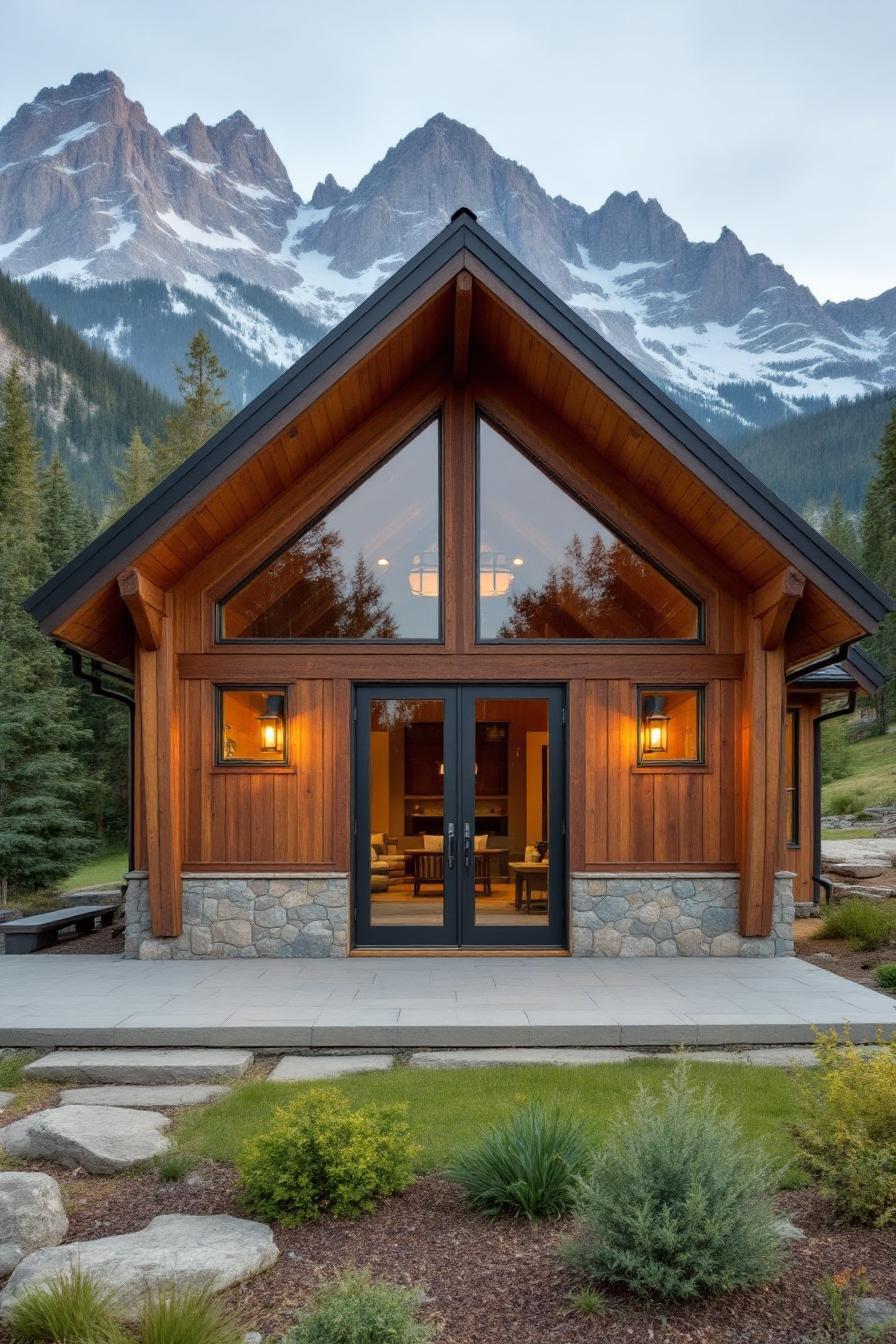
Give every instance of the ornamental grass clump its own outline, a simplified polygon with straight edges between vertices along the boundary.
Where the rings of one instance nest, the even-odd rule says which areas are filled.
[[[336,1089],[311,1089],[288,1106],[276,1109],[272,1129],[247,1144],[238,1162],[238,1175],[246,1208],[256,1216],[290,1226],[327,1214],[339,1217],[356,1217],[373,1209],[378,1198],[400,1192],[410,1184],[415,1147],[411,1142],[403,1104],[382,1105],[373,1103],[353,1110],[346,1096]]]
[[[803,1081],[804,1118],[793,1130],[799,1161],[844,1218],[880,1227],[896,1221],[896,1040],[867,1052],[853,1044],[846,1027],[841,1038],[835,1029],[820,1036],[815,1044],[820,1067],[806,1072]]]
[[[112,1294],[100,1286],[92,1276],[81,1271],[80,1266],[74,1266],[48,1283],[28,1289],[13,1306],[9,1320],[10,1335],[15,1344],[123,1344],[126,1338],[122,1331],[116,1303]]]
[[[282,1344],[427,1344],[436,1337],[434,1328],[416,1317],[424,1294],[396,1284],[372,1282],[368,1273],[348,1273],[317,1290],[307,1311],[303,1313],[294,1329],[285,1338]]]
[[[546,1109],[533,1102],[519,1110],[506,1121],[485,1134],[478,1144],[459,1156],[445,1174],[463,1187],[471,1206],[492,1217],[505,1212],[525,1215],[531,1221],[541,1217],[556,1217],[568,1212],[574,1204],[576,1181],[587,1173],[591,1159],[591,1146],[583,1121],[557,1107]]]
[[[822,939],[844,939],[854,950],[871,951],[884,946],[891,941],[896,930],[896,902],[886,902],[877,904],[855,899],[827,908],[815,937]]]
[[[141,1344],[243,1344],[245,1329],[231,1309],[208,1287],[178,1288],[176,1284],[154,1288],[148,1293],[141,1309],[136,1340]]]
[[[711,1092],[693,1089],[685,1063],[678,1064],[659,1097],[642,1088],[634,1103],[617,1123],[606,1147],[597,1153],[591,1173],[578,1187],[576,1232],[562,1248],[563,1259],[591,1281],[624,1286],[639,1296],[684,1299],[758,1284],[774,1278],[781,1262],[781,1238],[772,1201],[780,1175],[760,1146],[744,1141],[736,1118],[723,1112]]]

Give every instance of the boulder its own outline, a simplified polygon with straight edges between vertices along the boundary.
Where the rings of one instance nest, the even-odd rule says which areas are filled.
[[[305,1056],[283,1056],[268,1076],[268,1082],[298,1082],[333,1078],[357,1072],[390,1070],[393,1063],[393,1055],[383,1055]]]
[[[146,1108],[170,1108],[205,1104],[219,1099],[230,1092],[230,1088],[222,1085],[200,1084],[160,1085],[113,1085],[65,1089],[60,1092],[59,1105],[81,1105]]]
[[[840,877],[856,879],[869,879],[877,877],[892,869],[892,865],[884,860],[874,860],[870,859],[866,861],[840,862],[831,862],[827,864],[826,871]]]
[[[93,1083],[164,1084],[208,1081],[223,1077],[240,1077],[247,1071],[253,1060],[252,1052],[242,1050],[219,1049],[172,1049],[92,1050],[58,1050],[27,1065],[24,1070],[26,1077],[52,1081]]]
[[[14,1092],[4,1091],[0,1091],[0,1112],[13,1101],[15,1097]]]
[[[147,1291],[176,1282],[180,1289],[205,1286],[220,1292],[273,1266],[279,1254],[270,1228],[264,1224],[227,1215],[197,1216],[175,1214],[157,1216],[142,1231],[35,1251],[18,1265],[0,1297],[0,1319],[8,1322],[13,1306],[28,1289],[49,1284],[54,1278],[76,1266],[114,1293],[125,1318],[135,1319]]]
[[[863,1297],[858,1299],[855,1305],[855,1320],[860,1330],[870,1334],[877,1334],[883,1331],[890,1331],[896,1324],[896,1302],[881,1298]]]
[[[58,1245],[65,1237],[68,1227],[68,1221],[57,1182],[50,1176],[42,1173],[20,1172],[0,1172],[0,1278],[10,1274],[24,1257],[39,1249]]]
[[[157,1112],[126,1108],[70,1105],[37,1112],[0,1129],[0,1148],[16,1158],[48,1160],[67,1168],[82,1167],[92,1174],[108,1174],[123,1170],[166,1151],[170,1145],[161,1132],[169,1127],[171,1119]]]

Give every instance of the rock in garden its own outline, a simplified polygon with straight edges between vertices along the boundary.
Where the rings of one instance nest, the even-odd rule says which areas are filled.
[[[8,1275],[24,1257],[39,1249],[58,1245],[66,1235],[68,1224],[58,1184],[51,1176],[41,1173],[19,1172],[0,1172],[0,1278]]]
[[[806,1235],[804,1231],[793,1223],[790,1219],[783,1218],[778,1221],[776,1226],[780,1238],[785,1241],[800,1241],[805,1240]]]
[[[896,1323],[896,1303],[890,1300],[870,1297],[858,1298],[855,1307],[855,1316],[858,1327],[863,1331],[869,1333],[876,1333],[882,1330],[892,1328]]]
[[[0,1091],[0,1112],[14,1100],[15,1094],[7,1091]]]
[[[880,876],[891,869],[891,865],[885,860],[878,861],[871,859],[863,862],[859,861],[851,862],[833,862],[827,864],[827,872],[840,876],[855,879],[868,879]]]
[[[264,1224],[227,1215],[195,1216],[174,1214],[158,1216],[139,1232],[60,1246],[35,1252],[20,1263],[0,1296],[0,1319],[8,1320],[14,1305],[28,1289],[44,1285],[76,1265],[116,1295],[124,1315],[133,1320],[147,1291],[175,1281],[180,1289],[207,1286],[218,1292],[249,1279],[274,1265],[279,1253],[270,1228]]]
[[[60,1092],[59,1105],[81,1105],[148,1108],[190,1106],[204,1104],[218,1100],[232,1089],[222,1085],[202,1084],[160,1085],[113,1085],[66,1089]]]
[[[170,1145],[161,1132],[169,1127],[171,1119],[157,1112],[122,1108],[70,1105],[35,1113],[0,1129],[0,1147],[13,1157],[48,1160],[68,1168],[82,1167],[92,1174],[108,1174],[123,1170],[166,1151]]]

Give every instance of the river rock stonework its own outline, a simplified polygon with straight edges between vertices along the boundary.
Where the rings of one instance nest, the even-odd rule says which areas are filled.
[[[699,956],[769,957],[793,954],[793,874],[776,874],[771,936],[763,938],[744,938],[738,931],[739,877],[729,874],[591,874],[573,874],[571,884],[571,949],[573,955],[606,957]]]
[[[346,873],[267,874],[234,876],[196,875],[183,877],[183,933],[177,938],[156,938],[151,937],[146,873],[128,874],[125,904],[125,956],[146,960],[165,959],[285,957],[342,957],[348,952],[349,889]]]

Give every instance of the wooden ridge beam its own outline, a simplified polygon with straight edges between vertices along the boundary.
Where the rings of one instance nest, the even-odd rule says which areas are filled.
[[[162,623],[165,613],[165,593],[135,568],[129,568],[120,573],[117,581],[120,595],[130,614],[140,646],[145,650],[154,651],[159,649],[162,641]]]
[[[788,567],[755,592],[753,600],[753,613],[761,622],[762,646],[765,651],[773,651],[779,648],[783,642],[794,608],[804,593],[806,578],[794,568]]]
[[[468,271],[462,270],[456,277],[455,290],[453,349],[452,365],[454,382],[461,386],[466,382],[469,372],[472,319],[473,287],[472,277]]]

